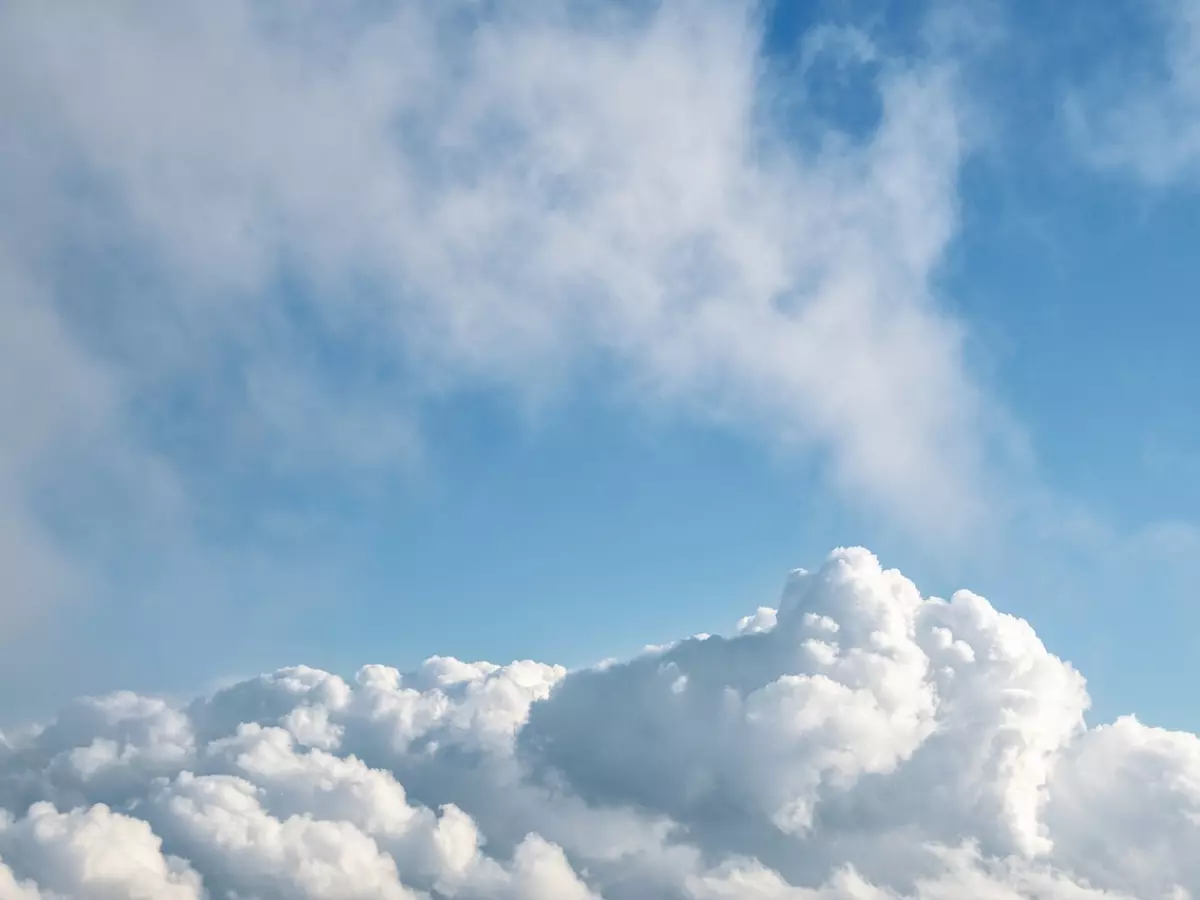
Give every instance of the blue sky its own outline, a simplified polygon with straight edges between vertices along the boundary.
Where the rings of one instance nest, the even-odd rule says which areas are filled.
[[[203,12],[5,9],[0,110],[29,126],[0,145],[2,323],[0,560],[15,574],[0,606],[3,653],[0,722],[29,717],[79,693],[120,687],[183,692],[299,660],[344,672],[370,660],[408,666],[433,653],[502,661],[527,657],[580,665],[692,632],[721,630],[777,595],[789,568],[814,565],[835,545],[864,544],[934,594],[968,587],[1032,623],[1049,646],[1087,675],[1098,720],[1133,710],[1150,723],[1197,729],[1186,685],[1199,675],[1195,586],[1200,575],[1200,448],[1196,226],[1200,210],[1200,32],[1188,3],[949,5],[784,2],[745,17],[739,4],[689,0],[610,22],[588,3],[521,12],[504,2],[455,16],[420,3],[346,5],[335,12],[228,2]]]

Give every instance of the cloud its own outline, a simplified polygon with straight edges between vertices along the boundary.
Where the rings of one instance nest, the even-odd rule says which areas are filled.
[[[1067,100],[1068,119],[1087,157],[1099,167],[1127,172],[1155,186],[1194,180],[1200,173],[1200,7],[1189,0],[1158,0],[1145,5],[1160,41],[1157,58],[1140,70],[1104,73],[1110,80],[1092,85]]]
[[[25,878],[18,883],[10,868],[0,863],[0,896],[35,900],[59,897],[134,898],[174,900],[194,900],[202,896],[201,879],[187,864],[175,857],[163,856],[160,841],[144,821],[115,813],[101,804],[60,814],[51,804],[39,803],[32,806],[21,820],[0,823],[0,839],[8,856],[21,861],[20,868],[36,873],[37,883]]]
[[[414,673],[366,665],[353,681],[301,666],[247,680],[181,706],[127,693],[76,701],[48,725],[0,738],[0,897],[359,897],[847,900],[1040,897],[1049,900],[1182,900],[1200,891],[1200,870],[1192,850],[1200,836],[1200,737],[1146,726],[1131,717],[1089,728],[1082,717],[1089,703],[1082,675],[1045,648],[1029,625],[968,592],[932,599],[863,549],[836,550],[817,571],[793,573],[774,616],[765,609],[733,635],[690,638],[625,661],[572,672],[528,661],[499,666],[433,657]]]
[[[883,57],[852,30],[820,32],[810,47],[845,44],[840,65],[863,67],[866,96],[845,99],[882,113],[862,135],[822,117],[780,113],[780,97],[804,91],[777,76],[762,51],[762,13],[752,4],[696,0],[616,7],[588,2],[500,3],[269,4],[231,0],[184,8],[139,1],[118,9],[38,4],[6,5],[0,17],[0,112],[22,126],[4,139],[0,236],[11,249],[0,272],[36,287],[37,300],[0,306],[6,334],[53,327],[55,378],[31,378],[5,353],[1,380],[59,421],[84,402],[126,455],[157,460],[191,504],[217,503],[213,473],[292,475],[320,470],[343,478],[402,467],[421,451],[414,419],[424,401],[462,387],[500,388],[537,404],[585,383],[599,367],[625,399],[747,430],[767,441],[822,452],[834,481],[863,503],[952,534],[978,510],[986,418],[961,356],[961,326],[939,310],[929,282],[956,227],[956,176],[966,148],[953,66],[939,57]],[[25,497],[18,508],[30,529],[43,527],[41,507]],[[9,489],[24,483],[25,468],[6,457]],[[3,423],[6,446],[26,428],[11,415]],[[63,381],[93,370],[81,394]],[[109,383],[103,404],[84,398]]]

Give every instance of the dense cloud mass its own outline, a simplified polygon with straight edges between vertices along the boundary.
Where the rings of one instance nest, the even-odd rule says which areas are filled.
[[[507,898],[514,900],[733,900],[871,900],[1191,898],[1200,887],[1200,742],[1195,735],[1151,728],[1130,717],[1089,729],[1083,721],[1088,699],[1082,676],[1045,648],[1029,625],[965,590],[946,600],[923,597],[912,583],[861,548],[835,551],[818,571],[792,574],[778,610],[759,609],[728,636],[699,636],[580,672],[527,661],[501,666],[433,657],[412,674],[369,664],[352,681],[300,666],[245,681],[183,706],[128,693],[80,699],[46,726],[0,737],[0,900],[67,898]]]

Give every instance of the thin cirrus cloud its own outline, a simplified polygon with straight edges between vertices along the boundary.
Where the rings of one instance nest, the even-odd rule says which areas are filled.
[[[1189,0],[1158,0],[1144,6],[1160,48],[1152,65],[1130,77],[1129,71],[1102,71],[1106,79],[1076,90],[1067,100],[1066,113],[1084,157],[1099,168],[1125,172],[1153,186],[1163,186],[1182,181],[1195,182],[1200,176],[1200,6]]]
[[[105,897],[481,898],[624,900],[871,900],[1040,897],[1049,900],[1183,900],[1199,891],[1200,743],[1195,735],[1148,727],[1129,717],[1091,728],[1082,719],[1089,702],[1083,676],[1045,647],[1029,625],[965,590],[945,601],[927,596],[864,549],[835,550],[817,571],[793,573],[778,608],[747,616],[732,635],[693,637],[622,662],[576,671],[528,661],[501,666],[434,657],[408,675],[384,666],[364,666],[353,681],[301,666],[241,682],[182,705],[126,692],[78,700],[44,727],[0,739],[0,840],[0,898]]]
[[[936,57],[884,58],[864,35],[843,30],[837,65],[865,65],[882,114],[866,135],[825,127],[800,135],[775,102],[786,89],[763,58],[761,12],[751,4],[683,0],[642,8],[580,3],[274,5],[232,1],[197,5],[7,4],[0,16],[0,105],[21,132],[6,135],[1,179],[5,278],[33,285],[40,300],[1,306],[7,332],[43,318],[46,353],[63,357],[53,379],[27,379],[16,361],[0,356],[5,390],[48,411],[39,446],[60,447],[75,395],[61,380],[90,369],[108,390],[79,452],[98,444],[159,467],[162,494],[185,509],[203,493],[188,487],[195,467],[345,472],[386,470],[420,451],[412,414],[424,397],[466,385],[497,386],[534,401],[556,394],[598,360],[619,374],[613,388],[632,403],[650,403],[825,455],[832,479],[859,503],[953,534],[983,509],[984,404],[963,363],[961,326],[937,307],[929,282],[956,227],[956,177],[966,146],[953,65]],[[45,538],[28,465],[5,450],[1,472],[25,534]]]

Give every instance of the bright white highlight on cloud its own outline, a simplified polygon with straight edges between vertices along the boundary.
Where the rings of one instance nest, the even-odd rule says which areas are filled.
[[[824,453],[832,479],[859,500],[952,533],[979,510],[980,404],[961,359],[959,326],[936,309],[929,280],[956,228],[956,178],[964,147],[953,68],[940,58],[885,59],[853,28],[806,43],[806,64],[822,52],[867,69],[882,116],[863,136],[805,114],[776,115],[780,92],[803,96],[804,86],[767,76],[756,5],[724,0],[675,0],[646,7],[575,0],[483,4],[434,0],[346,4],[222,2],[168,5],[142,0],[122,5],[15,3],[0,8],[0,116],[21,126],[6,133],[0,170],[1,335],[20,335],[37,354],[0,353],[0,405],[42,410],[27,450],[0,439],[0,495],[16,520],[0,522],[0,554],[28,561],[24,594],[35,595],[49,564],[14,548],[48,541],[35,514],[40,452],[68,446],[101,470],[114,458],[157,461],[174,502],[199,504],[186,457],[243,471],[373,470],[400,465],[419,448],[412,415],[424,399],[463,386],[499,386],[537,403],[601,365],[627,397]],[[58,360],[46,372],[30,360]]]
[[[413,674],[366,665],[352,682],[302,666],[240,683],[182,707],[126,693],[77,701],[45,727],[0,739],[0,898],[459,898],[671,900],[1019,900],[1185,900],[1200,891],[1200,738],[1144,726],[1131,717],[1089,730],[1082,719],[1088,700],[1081,675],[1045,648],[1027,623],[999,612],[969,591],[944,600],[922,597],[913,584],[862,549],[836,550],[818,571],[794,573],[775,617],[763,610],[734,636],[689,639],[624,662],[573,672],[528,661],[500,667],[434,657]]]

